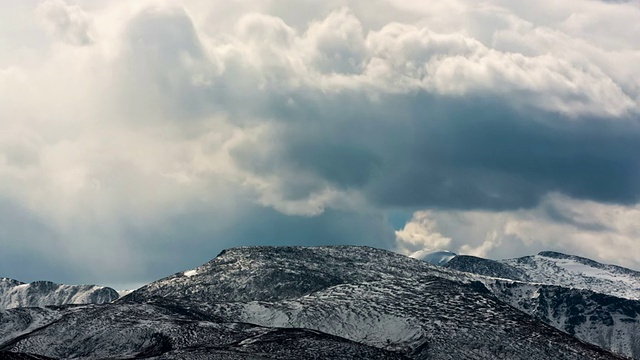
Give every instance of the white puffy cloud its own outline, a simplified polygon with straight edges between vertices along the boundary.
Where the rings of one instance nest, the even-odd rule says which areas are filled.
[[[419,211],[414,213],[412,219],[405,224],[404,228],[395,232],[397,245],[398,247],[397,251],[408,255],[420,250],[431,250],[448,249],[451,245],[452,239],[444,236],[438,232],[437,224],[430,216],[432,215],[427,211]]]
[[[361,72],[365,61],[368,57],[368,51],[364,36],[362,25],[357,17],[347,8],[343,8],[329,14],[326,19],[312,22],[306,32],[303,46],[308,47],[309,58],[308,63],[313,67],[323,73],[357,74]]]
[[[528,210],[501,212],[473,211],[446,211],[416,212],[414,216],[401,232],[397,232],[397,243],[399,247],[405,246],[409,239],[429,239],[434,237],[434,229],[438,231],[435,235],[436,239],[446,239],[443,247],[458,253],[497,259],[535,254],[543,250],[555,250],[634,268],[640,268],[640,247],[636,244],[640,233],[637,222],[640,217],[640,207],[606,204],[590,201],[582,201],[555,194],[547,197],[538,207]],[[425,248],[434,248],[431,241],[408,241],[412,244],[424,244]],[[405,233],[407,229],[412,229],[410,238]]]
[[[91,35],[91,19],[87,13],[77,6],[70,6],[62,0],[46,0],[37,7],[36,12],[41,19],[43,24],[49,33],[55,37],[63,41],[73,45],[90,45],[93,41]]]

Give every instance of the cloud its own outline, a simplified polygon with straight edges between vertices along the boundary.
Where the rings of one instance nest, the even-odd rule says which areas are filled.
[[[59,39],[72,45],[85,46],[93,43],[91,35],[91,20],[88,14],[77,6],[70,6],[62,0],[46,0],[37,7],[36,13],[41,19],[43,25],[51,35]]]
[[[384,215],[397,209],[418,214],[398,235],[406,248],[453,244],[477,255],[515,254],[530,228],[521,224],[508,234],[499,229],[471,226],[465,244],[448,230],[474,212],[516,217],[523,211],[561,223],[569,216],[566,209],[542,212],[550,193],[583,204],[632,208],[639,200],[640,78],[636,38],[620,30],[620,23],[640,24],[640,9],[636,4],[570,0],[560,5],[546,1],[523,5],[506,2],[436,1],[427,6],[418,1],[360,1],[302,2],[289,0],[222,2],[148,0],[134,4],[96,0],[89,2],[46,1],[16,4],[0,15],[0,122],[0,198],[22,215],[14,221],[34,229],[33,235],[14,231],[0,236],[3,252],[37,265],[40,253],[58,249],[45,270],[68,281],[79,281],[76,269],[92,265],[92,274],[110,274],[112,281],[142,282],[205,261],[224,247],[240,244],[285,244],[360,243],[395,248],[395,235]],[[593,231],[606,223],[575,219],[573,227]],[[9,34],[15,33],[27,34],[19,42]],[[28,247],[17,244],[29,236]],[[181,260],[167,260],[178,253]]]
[[[284,46],[278,54],[262,53],[261,46],[238,50],[247,52],[242,59],[270,59],[268,67],[261,60],[245,61],[245,74],[266,73],[277,75],[256,79],[269,95],[260,91],[252,97],[261,99],[247,116],[258,117],[273,128],[250,146],[278,144],[270,166],[258,170],[261,176],[295,172],[305,182],[310,194],[315,191],[307,177],[317,176],[316,187],[329,186],[339,189],[359,186],[371,201],[384,205],[503,209],[534,206],[548,191],[559,191],[581,198],[630,203],[637,201],[638,189],[631,180],[637,177],[637,158],[627,155],[636,151],[638,129],[632,114],[637,113],[637,89],[630,94],[601,68],[593,64],[586,66],[569,57],[547,55],[532,55],[496,50],[463,33],[442,34],[413,25],[392,23],[365,34],[353,14],[341,9],[312,24],[307,32],[299,32],[279,22],[275,26],[286,33]],[[325,28],[338,29],[333,23],[338,19],[344,22],[349,35],[342,34],[342,41],[358,51],[347,55],[330,50],[319,59],[341,61],[341,65],[328,65],[308,60],[319,58],[315,32]],[[256,163],[249,152],[240,150],[242,163]],[[620,146],[602,151],[602,144],[614,142]],[[567,47],[572,38],[559,38]],[[354,134],[354,128],[363,133],[362,137]]]
[[[447,211],[417,212],[402,232],[396,232],[397,245],[401,247],[407,243],[406,229],[412,229],[412,239],[427,239],[434,236],[434,229],[437,229],[436,238],[447,239],[445,247],[457,253],[498,259],[535,254],[542,249],[555,250],[634,268],[640,268],[638,258],[640,254],[637,242],[639,231],[635,224],[640,216],[640,208],[636,205],[629,206],[606,204],[585,200],[576,200],[557,194],[548,195],[535,209],[501,212],[479,211]],[[430,240],[424,243],[425,248],[432,248]]]
[[[420,211],[415,213],[410,221],[406,223],[403,229],[395,232],[396,240],[398,251],[408,255],[420,250],[431,250],[446,249],[450,247],[452,239],[444,236],[437,231],[437,224],[430,217],[430,213],[426,211]]]

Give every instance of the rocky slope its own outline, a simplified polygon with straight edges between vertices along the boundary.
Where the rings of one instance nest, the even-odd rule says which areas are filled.
[[[525,271],[516,267],[498,261],[465,255],[458,255],[442,266],[451,269],[491,277],[523,281],[528,281],[529,277]]]
[[[223,322],[218,319],[186,310],[169,303],[156,302],[155,304],[123,304],[91,305],[76,307],[64,307],[55,309],[55,320],[35,327],[31,332],[4,342],[0,350],[36,354],[58,359],[131,358],[185,359],[212,358],[233,359],[260,358],[311,358],[313,353],[325,358],[351,359],[356,358],[387,359],[402,359],[397,354],[306,329],[286,329],[270,328],[235,322]],[[20,309],[7,310],[10,315]],[[30,307],[27,312],[36,310]]]
[[[581,341],[548,325],[496,298],[477,276],[450,270],[386,251],[364,247],[258,247],[229,249],[205,265],[154,282],[112,303],[99,305],[70,305],[42,308],[19,308],[0,311],[0,350],[19,356],[26,354],[56,358],[248,359],[510,359],[619,359],[617,355]]]
[[[535,283],[590,290],[595,292],[633,300],[640,300],[640,272],[614,265],[603,264],[586,258],[549,251],[545,251],[536,255],[504,260],[492,260],[469,256],[458,255],[443,266],[452,269],[482,275]]]
[[[277,248],[255,247],[229,249],[207,264],[152,283],[123,298],[117,302],[149,303],[159,299],[191,304],[189,308],[227,321],[236,320],[271,327],[304,328],[317,330],[417,359],[506,358],[553,358],[605,358],[614,356],[588,346],[515,310],[494,298],[483,285],[464,275],[386,251],[362,247],[322,247],[310,248],[288,247]]]
[[[497,261],[468,256],[457,256],[447,263],[445,267],[483,276],[477,279],[483,282],[497,298],[538,319],[582,340],[633,358],[640,358],[640,279],[639,272],[617,266],[602,264],[586,258],[554,252],[542,252],[537,255]]]
[[[640,300],[640,272],[614,265],[603,264],[589,259],[573,255],[568,255],[556,252],[546,251],[533,256],[527,256],[515,259],[501,260],[502,263],[525,272],[529,282],[534,282],[567,287],[585,289],[600,293],[633,300]]]
[[[549,285],[539,285],[516,282],[499,281],[486,281],[488,286],[498,298],[527,313],[561,330],[582,340],[636,359],[640,358],[640,301],[626,299],[582,289],[571,288]]]

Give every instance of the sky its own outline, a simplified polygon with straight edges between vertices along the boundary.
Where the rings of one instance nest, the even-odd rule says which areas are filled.
[[[447,249],[457,253],[500,259],[556,250],[640,270],[640,1],[534,0],[365,0],[146,0],[133,2],[98,0],[6,1],[0,14],[0,276],[29,281],[44,279],[62,283],[94,283],[129,288],[205,263],[226,248],[244,245],[369,245],[409,255],[422,249]]]

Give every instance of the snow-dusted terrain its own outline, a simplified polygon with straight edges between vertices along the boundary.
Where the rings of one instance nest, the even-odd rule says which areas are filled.
[[[500,261],[504,264],[521,270],[527,274],[528,281],[552,285],[584,289],[628,299],[640,300],[640,272],[613,265],[602,264],[592,260],[572,255],[566,255],[561,253],[546,251],[536,255]]]
[[[114,290],[107,287],[92,285],[64,285],[46,281],[37,281],[30,283],[23,283],[14,279],[0,278],[0,309],[5,309],[21,307],[39,307],[51,305],[106,303],[119,298],[119,294]]]
[[[251,356],[262,351],[269,351],[268,358],[312,358],[314,354],[327,358],[348,359],[358,358],[383,359],[400,359],[397,354],[305,329],[277,329],[236,322],[222,322],[218,319],[182,309],[170,303],[157,302],[153,304],[142,304],[128,303],[74,307],[64,307],[57,310],[58,316],[56,320],[38,328],[27,336],[17,337],[1,346],[2,350],[43,355],[58,359],[77,358],[85,359],[110,358],[208,359],[263,358]],[[31,307],[24,311],[37,311]],[[12,309],[10,313],[21,309]]]
[[[443,266],[458,255],[450,251],[446,250],[420,250],[408,255],[410,257],[428,262],[435,265]]]
[[[583,340],[634,358],[640,358],[640,302],[636,300],[630,300],[593,292],[588,290],[548,285],[539,285],[499,280],[489,281],[486,284],[498,298],[525,312],[534,316],[551,325]]]
[[[502,301],[495,294],[500,294],[503,280],[459,272],[386,251],[365,247],[246,247],[227,250],[211,261],[197,268],[178,273],[147,285],[111,303],[37,308],[17,308],[0,311],[0,355],[30,354],[52,358],[253,359],[551,359],[618,359],[623,357],[584,342],[537,319],[535,311],[519,311],[505,294]]]
[[[499,299],[561,330],[582,340],[634,358],[640,358],[640,276],[640,272],[613,265],[605,265],[586,258],[554,252],[542,252],[537,255],[497,261],[468,256],[457,256],[447,263],[446,267],[480,275],[478,279],[484,283]]]
[[[640,300],[640,272],[614,265],[603,264],[586,258],[549,251],[545,251],[536,255],[504,260],[492,260],[469,256],[456,256],[444,265],[449,268],[477,274],[535,283],[590,290],[599,293],[635,300]]]
[[[572,337],[547,326],[495,299],[484,286],[469,276],[386,251],[363,247],[322,247],[310,248],[288,247],[254,247],[229,249],[210,262],[191,271],[180,273],[145,286],[117,302],[149,303],[162,299],[190,305],[188,309],[229,321],[241,321],[268,327],[303,328],[312,329],[417,359],[492,359],[497,358],[520,359],[615,358],[609,354],[575,341]]]

